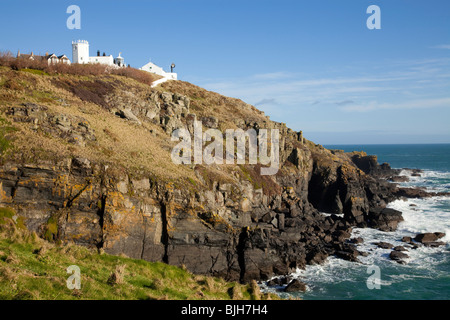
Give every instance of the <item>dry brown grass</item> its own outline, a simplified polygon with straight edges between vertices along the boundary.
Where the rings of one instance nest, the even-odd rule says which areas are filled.
[[[214,92],[212,92],[184,81],[167,81],[161,85],[161,90],[175,92],[190,97],[191,101],[191,106],[192,112],[196,113],[198,118],[203,117],[214,116],[220,120],[219,125],[221,130],[230,129],[235,129],[237,128],[235,120],[240,119],[250,122],[257,121],[261,123],[268,120],[264,113],[239,99],[227,97]]]
[[[203,116],[216,116],[219,120],[219,130],[235,129],[240,121],[264,123],[270,120],[255,108],[238,99],[228,98],[182,81],[170,81],[152,90],[148,85],[127,76],[110,74],[102,74],[95,77],[65,74],[51,74],[46,75],[15,71],[8,67],[0,67],[0,112],[4,112],[11,106],[18,106],[27,102],[45,105],[49,116],[62,114],[79,119],[84,119],[93,130],[96,138],[95,142],[87,141],[85,146],[68,143],[66,139],[50,134],[28,123],[13,122],[14,126],[17,130],[12,144],[20,151],[10,155],[11,159],[23,162],[34,162],[40,160],[50,160],[54,162],[60,159],[76,156],[86,158],[96,163],[110,164],[124,168],[130,173],[144,174],[153,178],[165,181],[180,182],[180,185],[186,185],[186,181],[190,181],[189,187],[197,188],[200,179],[196,175],[196,171],[208,187],[215,182],[238,183],[239,167],[234,165],[212,166],[191,166],[175,165],[169,154],[176,142],[170,142],[170,136],[157,124],[144,120],[140,126],[116,116],[107,102],[117,95],[124,96],[124,92],[130,93],[138,102],[146,99],[153,90],[174,92],[191,98],[191,112],[196,113],[199,119]],[[269,177],[260,176],[260,166],[249,166],[246,178],[251,181],[256,189],[262,188],[266,194],[279,193],[276,183]]]
[[[20,88],[15,90],[0,84],[0,112],[5,112],[10,106],[19,105],[25,102],[43,104],[40,96],[33,96],[31,92],[47,92],[46,96],[53,97],[44,104],[48,108],[47,115],[54,115],[63,114],[70,116],[85,119],[93,129],[97,141],[88,144],[84,147],[67,143],[65,139],[49,135],[41,130],[36,131],[30,123],[13,122],[16,129],[13,143],[16,149],[21,151],[10,155],[14,161],[31,162],[39,160],[55,160],[75,156],[84,157],[94,162],[111,163],[133,171],[142,171],[159,179],[177,181],[182,177],[188,177],[196,181],[195,173],[187,167],[174,165],[170,157],[170,151],[174,144],[160,126],[152,123],[144,123],[138,126],[118,117],[105,108],[98,107],[105,94],[114,94],[114,90],[119,90],[125,88],[139,92],[149,92],[148,86],[131,79],[115,75],[105,75],[98,77],[94,80],[87,79],[83,80],[69,76],[42,76],[23,72],[19,72],[0,67],[0,79],[10,79]],[[94,95],[82,95],[80,89],[82,87]],[[157,134],[152,134],[150,130]]]
[[[111,285],[119,285],[124,283],[124,280],[126,265],[122,264],[121,265],[117,265],[114,271],[115,272],[112,272],[107,282]]]
[[[133,68],[120,68],[122,69],[117,69],[112,71],[111,74],[122,76],[133,79],[139,82],[147,85],[151,85],[154,81],[160,78],[159,76],[140,70]]]
[[[117,75],[135,80],[146,85],[151,85],[156,80],[160,78],[159,76],[140,70],[131,67],[125,68],[115,69],[105,65],[99,64],[72,64],[70,65],[62,63],[51,64],[49,65],[47,61],[39,58],[38,57],[34,60],[22,58],[17,58],[10,52],[0,52],[0,66],[5,66],[17,71],[18,70],[29,69],[42,71],[42,72],[53,75],[63,74],[67,75],[88,76],[99,76],[107,74]]]

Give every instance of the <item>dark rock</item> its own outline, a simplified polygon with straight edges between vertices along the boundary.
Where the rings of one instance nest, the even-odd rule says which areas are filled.
[[[264,214],[260,220],[262,222],[266,223],[270,223],[272,220],[274,216],[275,215],[271,212],[267,212],[269,213]]]
[[[355,244],[359,244],[364,243],[364,239],[360,237],[356,237],[358,238],[353,238],[349,240],[349,242]]]
[[[404,220],[401,212],[393,209],[387,208],[374,208],[369,211],[368,221],[370,227],[378,229],[382,231],[394,231],[397,229],[398,223]]]
[[[301,211],[299,207],[298,206],[294,206],[290,208],[289,213],[290,217],[293,218],[294,218],[300,215],[301,213]]]
[[[424,244],[430,242],[434,242],[441,238],[445,236],[445,233],[437,232],[435,233],[424,233],[416,235],[417,236],[413,239],[416,241]]]
[[[285,214],[281,213],[279,213],[278,216],[278,229],[281,231],[285,230]]]
[[[444,237],[445,237],[446,234],[442,232],[435,232],[434,234],[436,235],[438,239],[440,239]]]
[[[386,249],[390,249],[394,247],[395,246],[389,243],[383,242],[375,242],[377,243],[372,243],[378,246],[379,248]]]
[[[266,282],[267,285],[272,287],[275,286],[282,286],[288,284],[290,280],[289,277],[284,276],[280,277],[274,278]]]
[[[406,254],[400,251],[391,251],[390,256],[389,254],[390,259],[402,264],[406,263],[405,262],[404,259],[406,259],[410,257]]]
[[[412,242],[412,238],[408,236],[404,236],[401,240],[403,242],[410,243]]]
[[[360,254],[358,253],[360,252],[355,249],[354,250],[338,251],[336,251],[336,256],[345,260],[349,261],[358,262],[358,258],[357,258]]]
[[[422,245],[417,243],[411,242],[410,244],[410,248],[414,250],[420,247]]]
[[[435,241],[431,241],[433,242],[428,242],[422,243],[426,246],[429,247],[437,247],[445,245],[445,242]]]
[[[335,232],[335,237],[338,242],[343,242],[347,239],[350,238],[351,234],[348,232],[344,230],[339,230]]]
[[[210,128],[216,129],[218,126],[218,120],[217,118],[213,116],[208,116],[210,117],[202,117],[201,119],[202,123],[205,127]]]
[[[266,285],[270,287],[279,286],[281,285],[281,282],[279,278],[275,278],[273,279],[272,279],[266,282]]]
[[[408,182],[409,180],[410,179],[406,176],[395,176],[391,177],[387,180],[394,182]]]
[[[328,255],[328,253],[322,250],[315,248],[314,248],[307,254],[306,259],[309,265],[310,264],[321,264],[327,259]]]
[[[360,251],[359,250],[359,254],[364,257],[366,257],[370,254],[368,252]]]
[[[429,192],[427,191],[423,188],[398,188],[395,193],[396,197],[415,198],[426,198],[438,196],[445,196],[449,194],[445,192]]]
[[[393,250],[398,251],[408,251],[405,247],[401,246],[397,246],[393,248]]]
[[[286,292],[305,292],[307,288],[306,284],[297,279],[294,279],[288,284],[284,290]]]
[[[387,171],[389,173],[390,169],[389,165],[385,164],[385,165],[382,169],[380,166],[377,160],[377,156],[371,155],[367,155],[359,153],[355,153],[351,158],[351,159],[359,169],[361,169],[364,173],[377,175],[382,173],[382,171]]]

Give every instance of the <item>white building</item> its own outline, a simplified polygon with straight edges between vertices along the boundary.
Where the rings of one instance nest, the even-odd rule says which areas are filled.
[[[73,63],[84,64],[91,63],[95,64],[95,63],[107,65],[113,67],[125,67],[124,58],[119,55],[115,60],[111,54],[107,56],[104,52],[102,56],[98,50],[97,56],[89,56],[89,42],[85,40],[72,41]]]
[[[46,53],[45,56],[35,55],[32,51],[31,54],[21,54],[19,50],[16,57],[18,58],[25,59],[27,59],[37,61],[47,61],[49,65],[58,63],[71,64],[71,61],[64,55],[57,56],[53,54]]]
[[[151,62],[148,63],[139,69],[145,71],[159,75],[168,80],[177,80],[177,73],[170,73],[166,72],[160,67]]]

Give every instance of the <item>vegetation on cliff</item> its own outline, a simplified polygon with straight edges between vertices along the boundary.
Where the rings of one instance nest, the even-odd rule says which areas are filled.
[[[243,285],[233,282],[227,282],[223,279],[193,274],[184,269],[157,262],[152,263],[142,260],[133,259],[123,256],[113,256],[100,251],[72,244],[52,243],[43,240],[34,233],[27,230],[24,226],[13,219],[14,211],[8,208],[0,208],[0,300],[123,300],[174,300],[183,299],[196,300],[235,299],[256,300],[278,298],[274,295],[261,294],[256,284]],[[68,289],[66,280],[73,274],[67,272],[67,268],[73,265],[80,267],[81,283],[81,289]]]

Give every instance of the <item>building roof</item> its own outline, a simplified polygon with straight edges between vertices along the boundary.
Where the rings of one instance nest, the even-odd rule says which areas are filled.
[[[47,54],[43,56],[41,55],[34,55],[33,51],[31,54],[21,54],[20,51],[17,55],[17,58],[27,59],[31,59],[39,61],[40,60],[47,60],[56,58],[57,59],[65,59],[69,60],[67,56],[65,55],[56,56],[55,54]]]

